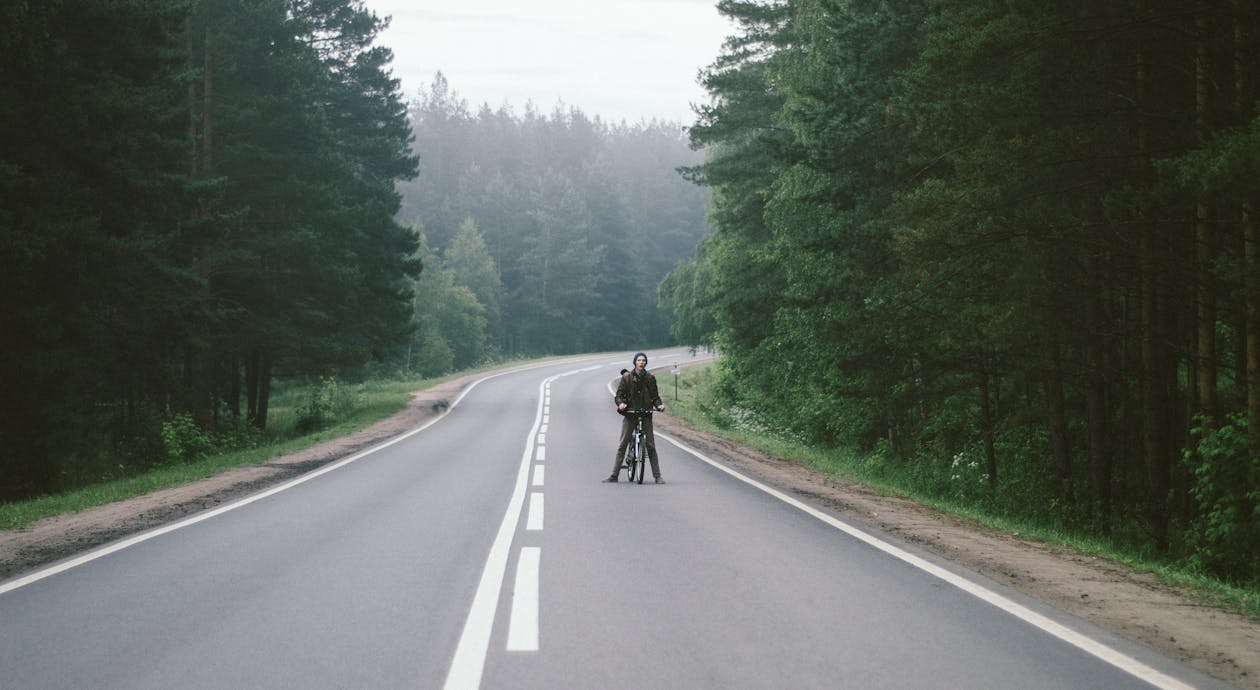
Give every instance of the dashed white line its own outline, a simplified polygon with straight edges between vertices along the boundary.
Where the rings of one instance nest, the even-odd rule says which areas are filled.
[[[507,643],[507,651],[539,651],[539,578],[541,549],[537,547],[523,547],[518,560]]]
[[[540,385],[540,405],[533,425],[526,441],[514,490],[492,546],[459,641],[444,687],[448,690],[476,690],[480,685],[493,626],[497,613],[497,606],[506,571],[509,552],[522,512],[534,448],[534,441],[542,416],[542,392],[550,378]]]
[[[543,529],[544,515],[544,498],[543,494],[535,492],[530,495],[528,519],[526,527],[527,531],[539,531]]]
[[[545,460],[546,452],[546,446],[538,446],[536,450],[536,459],[540,462]]]
[[[532,485],[536,487],[540,487],[544,485],[545,473],[545,466],[539,465],[535,466]]]
[[[61,563],[42,569],[0,585],[0,595],[10,592],[166,534],[194,525],[283,492],[351,464],[420,433],[447,417],[473,389],[486,380],[552,365],[546,362],[493,373],[476,380],[466,387],[460,393],[441,414],[418,427],[351,456],[298,477],[292,480],[226,505],[131,537],[83,554]]]

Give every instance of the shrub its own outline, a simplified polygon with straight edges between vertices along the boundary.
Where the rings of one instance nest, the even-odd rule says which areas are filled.
[[[340,385],[335,376],[322,377],[318,386],[313,387],[307,404],[298,411],[297,429],[301,433],[309,433],[329,426],[350,412],[354,406],[354,392],[348,387]]]
[[[210,451],[215,446],[211,435],[197,426],[190,413],[180,413],[163,422],[161,431],[162,445],[169,460],[192,462]]]
[[[1212,574],[1242,582],[1260,582],[1260,456],[1254,455],[1249,447],[1246,418],[1240,414],[1231,416],[1226,424],[1215,430],[1201,421],[1191,432],[1197,442],[1195,447],[1184,452],[1183,459],[1192,477],[1190,493],[1198,512],[1186,531],[1186,541],[1191,551],[1190,563]]]

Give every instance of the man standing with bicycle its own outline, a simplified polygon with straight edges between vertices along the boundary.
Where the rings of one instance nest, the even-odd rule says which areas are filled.
[[[642,417],[645,443],[655,483],[660,484],[665,483],[661,476],[655,444],[650,410],[664,411],[665,406],[660,397],[655,376],[646,370],[648,359],[645,353],[635,353],[633,370],[622,374],[614,399],[618,411],[624,415],[623,423],[612,474],[602,481],[607,482],[617,482],[627,447],[630,443],[638,420]]]

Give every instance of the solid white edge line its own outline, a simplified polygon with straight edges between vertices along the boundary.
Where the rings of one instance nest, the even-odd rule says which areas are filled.
[[[554,361],[541,363],[494,373],[478,379],[465,388],[441,414],[415,429],[390,439],[356,454],[256,494],[226,505],[149,531],[143,532],[10,581],[0,585],[0,596],[10,592],[152,539],[196,524],[287,490],[345,466],[402,441],[427,429],[450,414],[475,387],[484,381],[498,377],[558,364]]]
[[[366,450],[246,498],[165,526],[141,533],[11,581],[0,586],[0,595],[96,560],[149,540],[204,521],[280,493],[331,472],[402,441],[428,428],[445,417],[458,404],[458,400],[440,415],[419,427]]]
[[[520,552],[517,568],[507,643],[506,647],[507,651],[539,651],[539,576],[541,547],[523,547]]]
[[[1162,690],[1195,690],[1192,686],[1159,671],[1130,656],[1048,618],[991,590],[947,570],[865,532],[705,456],[698,451],[667,435],[657,432],[656,436],[663,439],[704,462],[750,485],[881,551],[946,582],[1067,643],[1121,670]]]

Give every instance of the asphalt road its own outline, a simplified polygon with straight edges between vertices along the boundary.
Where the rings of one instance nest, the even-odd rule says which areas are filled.
[[[878,534],[865,534],[821,510],[742,480],[666,439],[657,438],[665,485],[602,484],[612,464],[620,418],[612,412],[608,384],[631,359],[629,353],[569,359],[482,378],[432,425],[273,490],[0,586],[0,688],[885,688],[1170,688],[1226,686]],[[652,368],[691,359],[678,351],[650,353]],[[673,390],[669,369],[657,372],[667,403]]]

